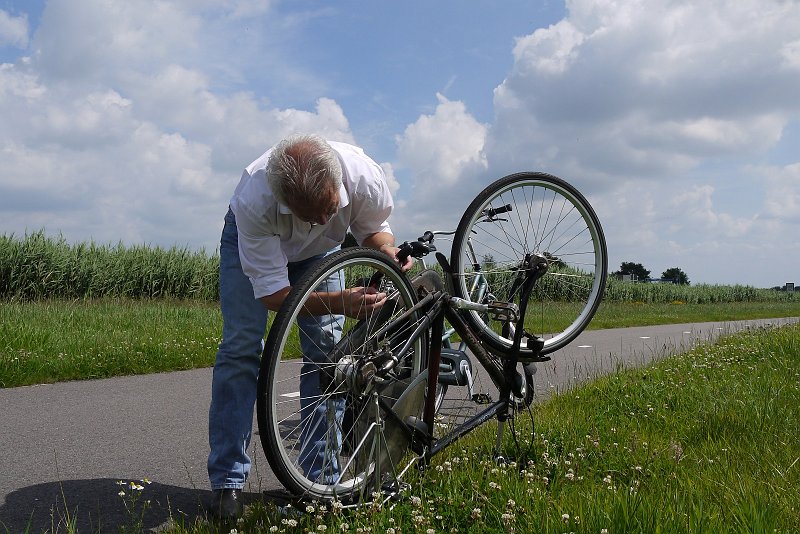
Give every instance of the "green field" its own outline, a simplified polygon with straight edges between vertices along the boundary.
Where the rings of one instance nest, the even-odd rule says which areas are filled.
[[[212,366],[221,331],[221,317],[217,303],[202,301],[108,299],[99,300],[12,302],[0,303],[0,388],[72,380],[158,372]],[[793,302],[743,302],[737,303],[691,305],[671,304],[604,303],[589,328],[609,328],[685,322],[800,316],[800,305]]]

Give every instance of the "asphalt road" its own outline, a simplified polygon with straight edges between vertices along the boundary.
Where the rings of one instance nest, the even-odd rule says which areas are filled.
[[[116,532],[134,518],[126,509],[118,481],[152,480],[141,493],[141,501],[151,500],[143,519],[144,529],[157,529],[171,520],[188,524],[202,514],[202,502],[210,496],[205,467],[207,453],[207,413],[210,397],[211,369],[14,388],[0,390],[0,532],[65,532],[67,523],[76,525],[79,532]],[[644,365],[654,359],[682,351],[726,333],[766,323],[776,325],[799,321],[794,319],[672,325],[586,332],[566,348],[553,354],[553,361],[539,365],[535,378],[537,399],[602,374],[612,372],[621,367]],[[280,490],[280,486],[272,474],[255,435],[251,447],[255,463],[246,491],[249,498],[257,498],[265,490]]]

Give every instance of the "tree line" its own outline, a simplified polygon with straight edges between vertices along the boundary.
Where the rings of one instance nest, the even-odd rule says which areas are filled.
[[[627,275],[631,276],[633,280],[646,281],[650,281],[654,279],[650,277],[651,271],[645,268],[641,263],[629,262],[622,262],[619,270],[614,272],[613,275],[620,277]],[[660,281],[668,281],[675,284],[684,285],[689,285],[690,281],[688,276],[680,267],[670,267],[661,273]]]

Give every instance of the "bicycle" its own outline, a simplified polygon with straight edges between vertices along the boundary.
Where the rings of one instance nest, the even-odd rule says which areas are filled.
[[[442,273],[427,268],[410,281],[391,258],[375,250],[356,247],[336,252],[314,267],[293,289],[275,318],[266,342],[258,382],[257,409],[260,440],[274,473],[288,491],[300,497],[356,503],[389,498],[402,491],[406,474],[414,465],[425,466],[432,457],[475,428],[494,418],[499,421],[494,454],[499,455],[506,423],[533,400],[532,374],[524,366],[550,359],[548,355],[572,341],[588,324],[600,303],[607,273],[607,250],[600,222],[586,199],[573,186],[550,174],[527,172],[505,176],[484,189],[468,207],[455,232],[449,261],[440,251],[435,254]],[[303,306],[312,299],[318,304],[325,286],[333,280],[345,287],[361,287],[387,294],[383,307],[359,320],[335,315],[314,316],[316,339],[297,325],[297,318],[310,322]],[[442,368],[442,342],[450,338],[445,335],[445,319],[472,354],[455,348]],[[403,243],[400,255],[420,258],[435,251],[431,238]],[[301,344],[318,343],[327,355],[321,362],[304,359]],[[319,384],[301,394],[300,376]]]

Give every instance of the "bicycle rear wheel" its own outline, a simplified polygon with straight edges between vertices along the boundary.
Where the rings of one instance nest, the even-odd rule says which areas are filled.
[[[574,339],[588,324],[598,307],[604,290],[607,273],[607,249],[602,229],[596,214],[583,196],[573,187],[557,177],[545,173],[525,172],[507,176],[496,181],[481,192],[466,210],[454,237],[451,264],[456,275],[454,292],[457,296],[474,302],[513,301],[520,296],[510,294],[515,288],[514,280],[526,254],[540,254],[548,259],[549,268],[544,277],[537,281],[529,301],[524,324],[526,331],[544,339],[543,355],[558,349]],[[513,345],[513,329],[477,312],[464,312],[465,319],[484,342],[495,349],[506,350]],[[532,352],[523,345],[521,352]]]
[[[335,499],[351,502],[369,500],[374,492],[396,489],[403,473],[414,461],[409,453],[410,437],[400,422],[410,416],[421,417],[427,373],[423,373],[426,359],[425,337],[420,335],[405,354],[399,355],[417,321],[417,312],[412,310],[407,317],[397,319],[412,308],[417,300],[413,288],[406,277],[386,255],[371,249],[349,248],[331,255],[309,271],[294,287],[276,316],[265,345],[258,382],[257,411],[261,443],[277,479],[293,494],[318,499]],[[331,292],[364,284],[375,273],[381,274],[377,290],[388,294],[385,305],[365,319],[358,320],[331,313],[319,316],[303,314],[304,305],[319,291]],[[380,370],[380,364],[391,360],[392,355],[399,356],[399,362],[389,370]]]

